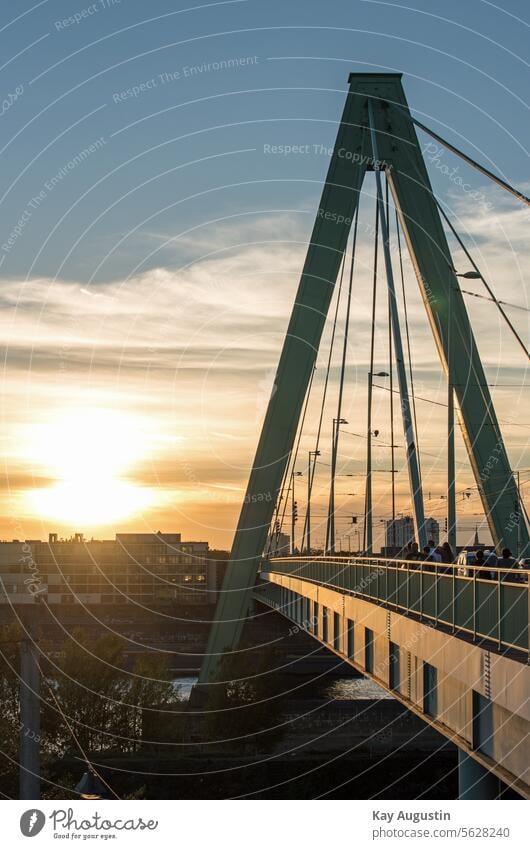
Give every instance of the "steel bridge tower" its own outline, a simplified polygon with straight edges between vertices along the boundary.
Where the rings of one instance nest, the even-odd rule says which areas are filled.
[[[399,74],[351,74],[346,102],[282,352],[232,546],[231,555],[199,680],[200,684],[214,683],[221,655],[236,649],[246,617],[257,573],[286,468],[289,461],[339,269],[366,171],[384,169],[407,243],[442,366],[447,374],[450,361],[455,403],[461,430],[495,546],[526,549],[529,535],[523,521],[519,497],[446,238]]]

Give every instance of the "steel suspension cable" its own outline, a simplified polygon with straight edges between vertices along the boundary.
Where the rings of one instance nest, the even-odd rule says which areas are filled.
[[[390,299],[388,305],[388,337],[389,359],[389,381],[390,391],[389,395],[390,403],[390,431],[391,435],[390,439],[391,453],[391,492],[392,514],[392,541],[394,550],[396,546],[396,497],[395,476],[396,472],[395,465],[395,447],[394,424],[394,404],[393,381],[393,350],[392,331],[391,310]],[[387,221],[390,221],[389,210],[389,181],[385,179],[385,200]],[[390,238],[390,223],[389,224],[389,240]]]
[[[320,408],[320,412],[316,438],[313,463],[308,465],[308,469],[307,473],[309,477],[308,492],[308,505],[305,516],[302,540],[302,546],[305,547],[306,540],[309,535],[308,510],[313,490],[313,485],[316,469],[316,465],[321,435],[325,405],[329,381],[336,331],[338,314],[340,305],[342,291],[345,260],[345,251],[343,251],[341,270],[338,289],[336,306],[334,315],[331,338],[324,385]]]
[[[415,399],[414,376],[413,374],[408,311],[404,275],[403,261],[399,219],[397,209],[395,209],[395,214],[397,237],[400,272],[401,285],[404,308],[405,330],[407,352],[408,364],[411,387],[412,410],[416,440],[418,459],[418,467],[420,482],[422,478],[421,467],[421,458]]]
[[[371,343],[370,348],[370,364],[369,385],[368,402],[369,408],[371,403],[371,382],[373,379],[374,355],[377,290],[378,258],[379,230],[379,215],[377,202],[376,198],[375,215],[374,240],[374,257],[373,270],[372,293]],[[365,488],[365,504],[363,524],[363,552],[366,552],[367,532],[367,515],[371,510],[368,512],[368,460]],[[370,419],[370,409],[368,409],[368,419]],[[370,433],[367,438],[370,440]]]
[[[446,213],[436,197],[433,195],[437,207],[466,256],[483,283],[492,300],[496,305],[498,309],[512,333],[525,353],[526,357],[530,359],[530,354],[523,341],[517,332],[496,296],[487,282],[481,272],[460,236]]]
[[[408,118],[416,126],[451,151],[461,158],[474,168],[486,176],[502,188],[510,193],[525,204],[530,206],[530,199],[520,191],[480,164],[444,138],[411,115],[409,111],[404,109],[400,104],[395,103],[392,105]]]
[[[278,510],[282,497],[284,501],[282,514],[278,533],[282,532],[288,501],[291,484],[290,482],[284,496],[285,485],[289,477],[289,472],[293,473],[297,460],[299,447],[304,426],[314,376],[316,369],[314,364],[312,371],[307,391],[302,415],[299,428],[295,450],[287,464],[282,485],[282,489],[278,503]],[[267,555],[270,551],[270,546],[268,546]]]
[[[332,447],[331,482],[327,529],[326,534],[326,551],[330,547],[333,554],[335,549],[334,518],[335,507],[334,498],[334,485],[336,473],[336,469],[340,422],[341,418],[347,351],[351,306],[353,278],[358,224],[358,205],[357,207],[353,231],[349,277],[343,345],[336,419],[336,426],[333,432]]]

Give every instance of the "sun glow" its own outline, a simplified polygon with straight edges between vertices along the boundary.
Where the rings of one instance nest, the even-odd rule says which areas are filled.
[[[26,457],[56,482],[47,487],[28,491],[25,496],[28,507],[39,516],[85,527],[108,524],[133,515],[150,506],[153,500],[153,493],[149,488],[133,484],[126,479],[138,462],[146,457],[150,443],[148,431],[144,422],[138,416],[121,414],[107,409],[92,408],[62,411],[51,422],[29,426],[24,439]]]

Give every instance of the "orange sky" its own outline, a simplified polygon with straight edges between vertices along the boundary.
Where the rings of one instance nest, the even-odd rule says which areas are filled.
[[[192,265],[164,267],[101,286],[46,279],[3,282],[4,321],[0,332],[7,352],[3,377],[2,433],[4,464],[1,494],[1,537],[46,537],[50,529],[66,535],[80,530],[88,536],[113,536],[118,529],[181,531],[184,538],[206,540],[213,546],[227,547],[230,543],[305,253],[308,211],[262,215],[213,227],[195,245],[198,258]],[[340,449],[341,476],[336,487],[342,516],[362,514],[365,439],[366,401],[372,249],[370,234],[360,226],[344,413],[347,422]],[[530,415],[524,389],[524,360],[491,303],[468,297],[468,305],[514,468],[530,466],[527,437]],[[477,241],[476,258],[502,300],[524,303],[525,281],[530,258],[525,212],[495,193],[495,211],[468,206],[462,196],[453,201],[462,228]],[[419,435],[427,515],[444,516],[445,419],[443,407],[418,402]],[[445,384],[411,267],[405,266],[417,394],[445,404]],[[330,424],[335,408],[328,407],[315,500],[315,545],[322,538],[329,471]],[[390,468],[388,391],[375,388],[373,422],[381,432],[374,445],[375,469]],[[309,416],[312,425],[302,440],[298,469],[304,473],[308,450],[314,448],[314,432],[330,330],[329,325],[322,346]],[[396,404],[398,511],[410,512],[399,408]],[[380,518],[390,514],[388,473],[374,475],[375,541],[380,541]],[[385,294],[381,277],[375,370],[388,370]],[[475,488],[471,497],[458,502],[463,537],[483,518]],[[459,436],[457,490],[475,486]],[[524,336],[527,313],[512,311],[511,317]],[[305,510],[305,479],[298,478],[300,514]],[[335,367],[330,396],[335,405],[337,371]],[[467,267],[463,258],[455,251],[456,267]],[[338,533],[346,532],[347,522],[338,522]],[[478,281],[464,281],[470,289]]]

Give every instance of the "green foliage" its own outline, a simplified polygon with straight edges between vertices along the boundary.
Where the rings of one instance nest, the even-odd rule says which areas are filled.
[[[258,648],[245,645],[234,654],[225,654],[220,664],[219,678],[223,683],[213,686],[210,691],[204,728],[206,739],[231,749],[243,749],[266,750],[272,748],[282,735],[281,718],[283,703],[284,681],[282,675],[275,670],[282,665],[277,653],[273,648]]]
[[[40,659],[41,673],[41,727],[40,742],[43,776],[49,775],[60,784],[69,785],[70,780],[65,782],[60,765],[63,757],[81,757],[81,748],[87,756],[96,753],[133,753],[144,745],[143,740],[166,742],[180,741],[183,735],[182,706],[178,692],[171,684],[166,655],[140,654],[131,666],[125,652],[126,643],[116,635],[106,634],[92,640],[80,629],[68,636],[60,649],[46,657],[44,647]],[[18,781],[18,758],[20,727],[19,712],[19,632],[11,626],[0,629],[0,789],[10,796],[16,796]],[[55,798],[51,784],[46,791],[47,798]],[[58,798],[64,798],[64,791],[57,790]]]

